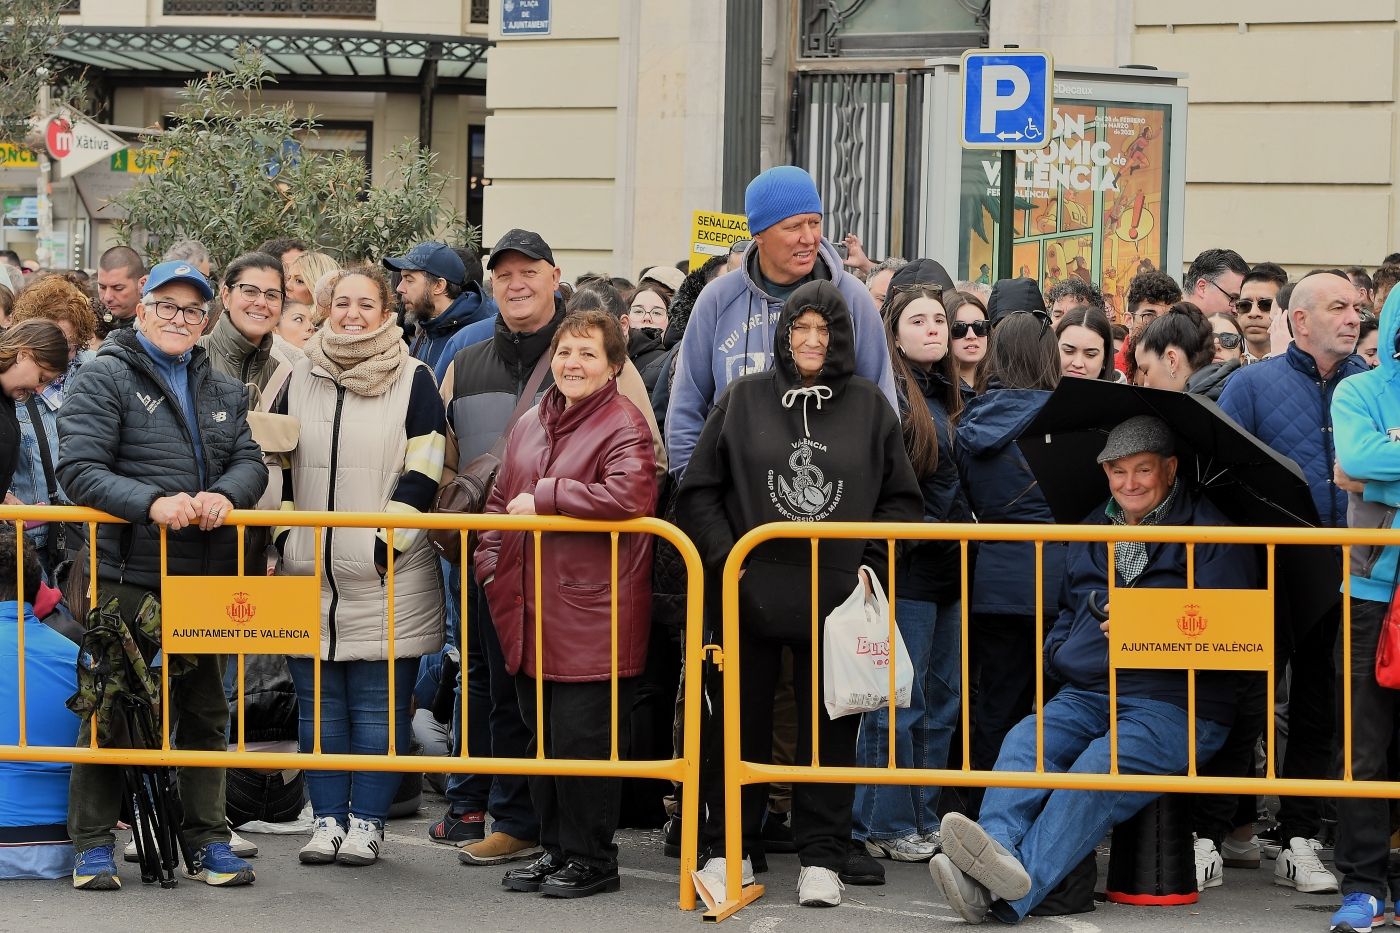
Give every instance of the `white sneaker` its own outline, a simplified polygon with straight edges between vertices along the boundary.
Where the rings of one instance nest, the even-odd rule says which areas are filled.
[[[1287,848],[1281,848],[1277,859],[1274,882],[1278,885],[1292,887],[1302,893],[1333,893],[1339,890],[1338,883],[1333,874],[1322,865],[1317,851],[1323,847],[1315,840],[1292,837]]]
[[[714,911],[726,900],[727,859],[723,857],[711,857],[700,870],[691,873],[698,894],[706,909]],[[754,875],[751,859],[745,855],[741,865],[741,884],[746,887],[755,883]]]
[[[845,889],[836,872],[818,866],[802,867],[798,881],[798,897],[800,906],[813,907],[834,907],[840,905],[842,898],[841,891]]]
[[[328,864],[336,861],[337,855],[346,838],[346,830],[342,828],[334,817],[322,817],[315,820],[313,834],[310,840],[299,852],[299,860],[304,864]]]
[[[907,836],[891,839],[866,839],[865,846],[867,853],[874,858],[884,858],[901,862],[923,862],[929,860],[937,850],[937,841],[931,841],[915,832]]]
[[[1258,836],[1254,836],[1249,841],[1241,841],[1227,835],[1224,839],[1220,848],[1220,854],[1225,867],[1253,869],[1259,869],[1261,862],[1261,849]]]
[[[126,846],[123,851],[123,857],[124,861],[132,863],[139,862],[139,856],[135,840],[133,835],[133,838]]]
[[[1223,860],[1212,840],[1198,837],[1194,842],[1194,852],[1195,868],[1199,892],[1211,887],[1220,886],[1223,882]]]
[[[351,815],[349,819],[349,831],[336,856],[336,861],[340,864],[356,866],[365,866],[373,864],[378,859],[383,843],[383,830],[374,823]]]
[[[230,828],[230,848],[233,854],[241,858],[247,858],[256,857],[259,853],[259,848],[257,844],[240,836]]]

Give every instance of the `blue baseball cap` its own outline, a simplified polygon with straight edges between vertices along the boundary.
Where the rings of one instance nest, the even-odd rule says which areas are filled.
[[[174,282],[185,282],[195,287],[206,301],[211,300],[214,296],[214,290],[211,284],[195,265],[183,260],[174,260],[159,263],[150,270],[142,292],[143,297],[156,289]]]
[[[383,264],[390,269],[398,271],[422,271],[460,286],[465,284],[466,276],[466,269],[459,255],[445,243],[434,241],[429,241],[415,245],[405,256],[384,258]]]

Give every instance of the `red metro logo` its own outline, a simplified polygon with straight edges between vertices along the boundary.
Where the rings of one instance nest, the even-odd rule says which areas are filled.
[[[1195,604],[1187,604],[1184,608],[1184,614],[1177,619],[1177,627],[1185,635],[1193,638],[1199,636],[1206,630],[1208,622],[1206,618],[1199,613],[1199,606]]]

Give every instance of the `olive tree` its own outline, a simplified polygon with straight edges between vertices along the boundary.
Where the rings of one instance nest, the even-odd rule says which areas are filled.
[[[300,238],[346,263],[373,261],[435,236],[459,246],[475,246],[479,231],[452,215],[442,196],[454,178],[436,170],[436,156],[409,138],[389,153],[387,177],[370,182],[367,162],[353,153],[317,151],[302,144],[317,133],[314,113],[298,114],[293,104],[264,102],[261,88],[276,81],[256,52],[241,50],[232,69],[208,75],[185,86],[168,130],[143,137],[144,155],[160,167],[113,200],[126,216],[117,223],[118,237],[156,261],[173,242],[190,237],[203,243],[220,264],[270,238]]]

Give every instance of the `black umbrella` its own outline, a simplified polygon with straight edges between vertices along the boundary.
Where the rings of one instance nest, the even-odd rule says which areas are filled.
[[[1298,466],[1235,424],[1215,403],[1201,396],[1089,379],[1065,378],[1017,441],[1058,523],[1078,524],[1109,497],[1107,478],[1097,459],[1112,428],[1130,417],[1153,414],[1167,423],[1175,433],[1180,479],[1201,490],[1223,514],[1241,526],[1316,527],[1320,524],[1307,480]],[[1277,549],[1276,580],[1284,598],[1275,602],[1293,617],[1279,632],[1302,633],[1338,601],[1342,573],[1335,549],[1324,546],[1291,546]]]

